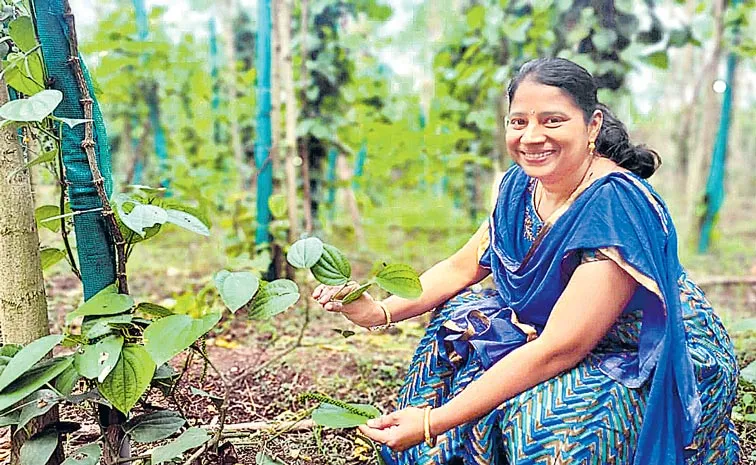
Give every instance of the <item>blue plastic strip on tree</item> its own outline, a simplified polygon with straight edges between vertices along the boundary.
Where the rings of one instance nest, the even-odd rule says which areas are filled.
[[[135,13],[137,28],[137,36],[140,41],[146,41],[149,34],[148,19],[146,8],[143,0],[133,0],[134,5],[135,9]]]
[[[328,187],[326,202],[328,209],[328,216],[329,220],[333,220],[335,216],[336,174],[336,163],[338,155],[338,151],[334,148],[330,148],[328,154],[327,159],[326,184]]]
[[[212,92],[211,105],[213,120],[213,139],[216,144],[220,143],[222,138],[219,116],[220,100],[221,102],[220,91],[219,66],[219,57],[217,41],[216,22],[214,17],[209,20],[209,47],[211,74]],[[228,45],[233,47],[233,44]]]
[[[354,173],[352,184],[353,190],[357,191],[360,187],[360,178],[362,177],[364,170],[364,165],[366,160],[367,154],[367,143],[364,139],[360,149],[358,152],[355,164]]]
[[[68,28],[64,15],[63,0],[34,0],[35,20],[48,77],[52,79],[51,87],[63,92],[63,100],[53,114],[67,118],[84,118],[80,100],[81,96],[71,67],[68,62],[69,55]],[[87,299],[115,281],[115,251],[107,225],[100,211],[75,215],[74,220],[78,253],[84,289],[84,298]],[[79,211],[97,208],[102,206],[94,185],[86,154],[81,146],[84,135],[84,125],[79,125],[74,128],[63,126],[62,152],[69,188],[68,192],[72,211]],[[103,119],[85,63],[79,60],[93,101],[94,138],[98,164],[104,179],[106,193],[110,196],[112,188],[110,149]]]
[[[722,109],[719,128],[714,148],[705,194],[705,200],[706,210],[701,224],[698,248],[699,253],[704,253],[708,251],[711,240],[711,235],[718,212],[724,200],[725,192],[724,184],[725,178],[725,167],[732,108],[732,89],[737,61],[735,55],[730,53],[727,60],[726,87],[723,97]]]
[[[269,224],[271,216],[268,201],[272,193],[272,164],[270,159],[271,139],[271,122],[270,118],[271,108],[271,9],[270,0],[257,0],[258,28],[256,46],[256,57],[255,64],[257,72],[257,114],[256,121],[257,137],[255,143],[255,163],[258,171],[257,182],[257,219],[256,244],[259,245],[270,242]]]

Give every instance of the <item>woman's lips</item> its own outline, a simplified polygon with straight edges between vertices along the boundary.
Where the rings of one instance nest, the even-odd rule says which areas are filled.
[[[553,150],[546,150],[542,151],[534,152],[529,152],[521,151],[520,153],[523,158],[524,159],[529,162],[541,162],[547,159],[556,152]]]

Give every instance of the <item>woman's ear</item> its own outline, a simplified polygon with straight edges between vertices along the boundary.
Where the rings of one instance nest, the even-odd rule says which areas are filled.
[[[601,128],[603,123],[603,112],[597,108],[593,113],[589,122],[588,129],[589,140],[595,141],[598,137]]]

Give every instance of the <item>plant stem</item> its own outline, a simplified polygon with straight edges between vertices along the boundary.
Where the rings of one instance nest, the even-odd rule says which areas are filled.
[[[144,454],[142,455],[130,457],[120,458],[114,463],[118,464],[121,464],[133,462],[138,460],[149,459],[151,458],[151,454]]]
[[[216,453],[222,435],[225,422],[230,394],[230,385],[223,374],[221,372],[213,363],[209,357],[201,350],[193,346],[194,349],[216,373],[223,384],[225,391],[223,401],[219,408],[219,416],[218,429],[211,443],[211,446]]]

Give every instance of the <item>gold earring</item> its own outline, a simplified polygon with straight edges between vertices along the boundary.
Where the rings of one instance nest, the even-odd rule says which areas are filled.
[[[596,146],[594,141],[590,141],[588,145],[589,151],[589,156],[594,156],[594,153]]]

